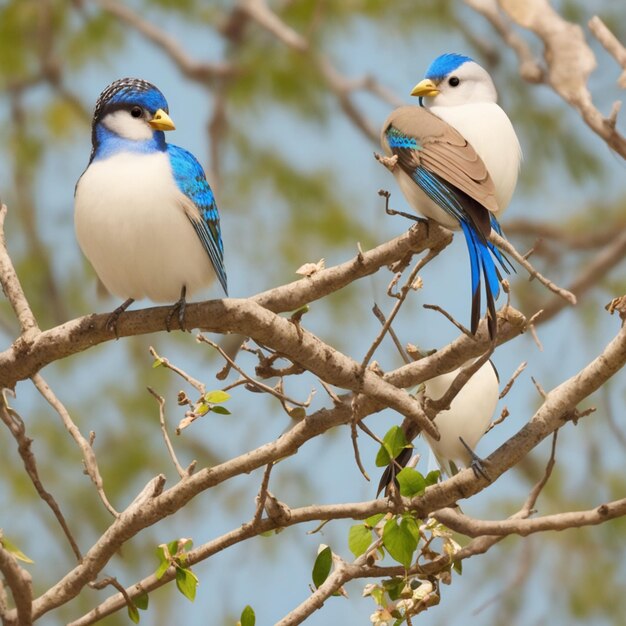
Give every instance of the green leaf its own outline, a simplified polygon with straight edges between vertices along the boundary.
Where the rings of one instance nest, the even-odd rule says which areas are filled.
[[[405,467],[398,473],[396,477],[399,484],[401,496],[411,497],[419,494],[423,492],[426,486],[426,482],[422,474],[413,468],[409,467]]]
[[[227,392],[219,390],[216,390],[205,393],[203,400],[211,404],[217,404],[225,402],[230,399],[231,396]]]
[[[5,535],[0,535],[0,545],[2,545],[4,549],[13,555],[17,559],[23,562],[28,563],[33,563],[35,562],[28,557],[12,542],[7,539]]]
[[[383,588],[377,587],[370,594],[376,603],[381,606],[383,605],[384,597],[385,593]]]
[[[170,565],[170,563],[166,561],[162,561],[157,569],[155,573],[156,578],[159,579],[163,576],[168,569]]]
[[[401,594],[404,589],[406,585],[406,581],[404,577],[395,577],[383,581],[384,588],[389,596],[390,600],[394,601],[400,598]]]
[[[137,608],[143,610],[147,610],[149,603],[149,595],[146,593],[141,593],[133,598],[132,601]]]
[[[156,555],[159,560],[159,565],[154,575],[159,579],[165,574],[170,565],[170,555],[167,544],[160,544],[156,549]]]
[[[385,467],[408,445],[406,439],[404,432],[400,426],[393,426],[385,435],[383,439],[383,444],[379,450],[375,462],[377,467]]]
[[[127,607],[128,616],[132,622],[137,624],[140,620],[140,616],[137,607],[133,604],[128,604]]]
[[[195,599],[198,582],[198,580],[194,573],[189,569],[179,567],[176,571],[176,583],[179,590],[183,595],[191,601]]]
[[[327,546],[319,552],[315,561],[312,572],[312,579],[315,587],[319,588],[327,578],[330,572],[332,564],[332,553],[330,547]]]
[[[377,525],[384,516],[384,514],[380,513],[382,514],[376,514],[365,519],[365,523],[368,527],[373,528]]]
[[[385,524],[383,531],[383,544],[392,558],[408,569],[412,563],[412,558],[418,543],[410,526],[410,519],[402,518],[398,524],[397,518],[393,518]]]
[[[405,524],[407,529],[413,536],[416,542],[419,543],[420,539],[420,534],[419,527],[418,523],[412,513],[408,512],[403,514],[403,521]]]
[[[210,410],[215,413],[217,414],[226,415],[231,415],[230,411],[224,407],[220,406],[212,406]]]
[[[156,358],[152,364],[152,368],[155,369],[159,367],[163,364],[163,359],[160,358]]]
[[[194,407],[194,414],[197,416],[202,416],[209,412],[212,408],[211,405],[203,401],[199,403]]]
[[[255,622],[256,620],[254,611],[248,604],[243,610],[241,614],[240,621],[240,626],[255,626]]]
[[[462,575],[462,562],[461,560],[457,560],[452,563],[453,570],[457,572],[457,574]]]
[[[425,479],[426,487],[431,486],[437,483],[441,475],[441,474],[440,470],[432,470],[426,475]]]
[[[349,531],[348,542],[349,548],[355,557],[358,557],[364,553],[372,542],[371,529],[363,524],[352,525]]]

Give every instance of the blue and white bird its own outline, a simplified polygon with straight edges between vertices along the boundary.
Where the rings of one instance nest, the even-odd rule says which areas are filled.
[[[455,468],[469,467],[475,458],[473,452],[479,441],[485,433],[493,417],[499,398],[499,378],[495,367],[491,361],[487,361],[471,377],[451,402],[449,409],[440,412],[434,420],[440,435],[440,440],[435,440],[426,433],[424,435],[442,471],[452,477]],[[433,400],[438,400],[446,393],[459,373],[461,368],[426,381],[420,393]],[[464,367],[472,364],[473,360],[465,364]]]
[[[404,195],[415,210],[447,228],[463,230],[470,256],[472,305],[471,330],[476,333],[481,314],[481,273],[485,281],[488,326],[491,338],[496,334],[495,299],[499,296],[501,276],[494,259],[508,272],[506,259],[488,240],[492,228],[501,234],[498,219],[508,204],[515,188],[521,160],[520,145],[510,120],[497,103],[497,93],[490,74],[470,58],[459,54],[444,54],[435,59],[426,72],[425,78],[413,88],[411,95],[420,97],[420,106],[404,106],[394,110],[384,124],[380,140],[387,157],[380,159],[393,173]]]
[[[118,316],[136,299],[147,298],[155,302],[175,303],[167,320],[168,331],[172,317],[177,311],[180,327],[184,328],[184,313],[186,298],[212,283],[216,276],[227,293],[227,284],[218,208],[202,167],[191,153],[177,146],[166,143],[164,131],[175,130],[165,97],[154,85],[141,79],[125,78],[114,82],[102,92],[96,104],[92,126],[92,150],[88,166],[79,179],[75,191],[75,230],[80,247],[108,291],[126,301],[111,314],[107,327],[115,332]]]
[[[464,467],[470,467],[477,458],[473,452],[480,439],[485,433],[493,417],[499,398],[499,378],[495,367],[491,361],[487,361],[473,374],[451,402],[449,408],[438,413],[433,420],[441,436],[438,441],[423,433],[442,472],[451,476]],[[452,371],[430,379],[420,386],[415,396],[421,403],[426,397],[433,401],[441,399],[449,389],[461,368]],[[407,464],[412,454],[412,448],[405,448],[386,469],[380,481],[378,493],[388,486],[399,470]],[[406,440],[410,443],[419,433],[419,427],[413,419],[405,418],[402,427]],[[475,360],[471,358],[463,367],[471,365]]]

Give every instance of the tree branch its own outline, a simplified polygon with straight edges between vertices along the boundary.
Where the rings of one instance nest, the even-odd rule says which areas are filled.
[[[423,224],[412,228],[406,233],[365,253],[359,254],[352,260],[274,289],[262,293],[247,300],[223,299],[188,305],[186,309],[186,320],[190,328],[199,328],[213,332],[233,332],[252,337],[276,349],[276,342],[279,338],[271,327],[274,319],[280,324],[280,317],[267,314],[294,310],[341,289],[355,280],[372,274],[382,267],[400,259],[412,252],[419,252],[451,240],[451,233],[432,224],[428,230]],[[13,388],[18,381],[31,377],[44,366],[114,338],[114,334],[106,329],[107,313],[79,318],[36,335],[31,344],[25,347],[19,341],[0,354],[0,387]],[[165,323],[169,307],[158,307],[128,312],[120,316],[117,328],[120,337],[144,334],[165,330]],[[292,343],[292,350],[287,352],[297,361],[298,347]]]
[[[522,27],[532,31],[544,42],[544,56],[547,66],[546,82],[552,87],[554,91],[579,112],[584,122],[616,152],[626,159],[626,140],[616,129],[616,111],[607,119],[595,108],[587,84],[588,78],[596,66],[595,56],[585,40],[582,28],[565,20],[552,8],[547,0],[527,0],[521,3],[516,0],[498,0],[499,5],[512,20]]]
[[[453,509],[445,509],[435,512],[438,520],[452,530],[470,537],[477,537],[486,535],[503,536],[514,534],[525,536],[538,532],[553,531],[561,531],[567,529],[600,524],[608,520],[617,518],[626,515],[626,498],[600,505],[594,509],[583,511],[567,512],[529,519],[511,519],[495,521],[478,520],[467,516]]]
[[[20,566],[14,556],[2,546],[2,542],[0,540],[0,569],[7,585],[11,590],[14,602],[16,608],[1,616],[2,620],[3,626],[31,626],[33,623],[32,610],[32,578],[29,572]]]
[[[205,82],[231,75],[235,69],[230,65],[225,63],[200,62],[189,57],[176,40],[160,29],[126,6],[115,0],[94,0],[98,5],[105,11],[116,17],[121,21],[137,31],[165,52],[175,63],[183,74],[194,81]]]
[[[55,585],[34,601],[32,614],[36,618],[75,597],[86,583],[93,580],[123,543],[144,528],[177,511],[199,493],[243,472],[247,473],[294,453],[304,442],[341,423],[346,424],[351,418],[351,412],[345,403],[332,409],[321,409],[307,419],[300,422],[277,440],[222,464],[198,472],[164,492],[150,491],[130,505],[113,523],[84,557],[83,561]],[[518,462],[536,445],[562,425],[563,418],[571,412],[579,402],[601,386],[626,363],[626,327],[623,327],[598,357],[575,375],[548,393],[544,402],[529,422],[523,428],[488,457],[490,477],[494,480]],[[484,488],[489,483],[484,479],[476,479],[472,469],[462,471],[444,483],[431,486],[421,495],[410,500],[401,499],[403,509],[414,511],[418,517],[426,517],[430,511],[450,506],[459,499],[470,497]],[[384,513],[394,509],[395,504],[387,499],[360,503],[323,506],[324,513],[335,518],[362,519],[376,513]],[[309,510],[312,515],[320,516],[323,507],[314,507]]]
[[[598,16],[594,16],[588,23],[589,28],[598,41],[599,41],[608,53],[612,55],[621,67],[623,71],[618,81],[618,85],[623,89],[626,89],[626,49]]]
[[[9,302],[20,324],[22,336],[22,341],[29,341],[40,331],[33,313],[29,305],[22,288],[7,250],[4,232],[4,223],[8,210],[6,205],[2,204],[0,199],[0,281],[3,291]]]

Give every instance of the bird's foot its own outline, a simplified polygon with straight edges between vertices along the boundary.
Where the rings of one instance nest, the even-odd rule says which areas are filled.
[[[117,327],[118,320],[121,314],[134,302],[134,298],[129,298],[126,300],[112,312],[108,318],[105,326],[108,331],[115,333],[116,339],[120,339],[119,338]]]
[[[186,298],[186,287],[183,285],[180,298],[172,307],[166,318],[166,326],[167,332],[171,332],[171,323],[175,316],[177,315],[180,330],[186,333],[185,320]]]
[[[420,222],[428,224],[428,219],[404,212],[394,210],[389,207],[389,202],[391,194],[388,190],[381,189],[377,192],[380,196],[385,198],[385,213],[392,216],[399,215],[416,222]]]
[[[378,161],[384,166],[391,172],[393,173],[397,165],[398,155],[394,155],[390,157],[385,156],[374,152],[374,158]]]
[[[470,466],[473,471],[476,478],[481,477],[488,481],[491,481],[484,465],[484,461],[469,447],[462,437],[459,437],[459,439],[462,444],[466,449],[470,455],[472,460]]]

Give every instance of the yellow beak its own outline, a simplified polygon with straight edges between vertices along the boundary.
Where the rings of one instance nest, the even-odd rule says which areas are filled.
[[[435,96],[439,94],[439,90],[433,81],[429,79],[424,79],[415,86],[411,92],[412,96],[426,97],[430,97]]]
[[[175,126],[172,120],[169,116],[163,109],[158,109],[155,114],[153,118],[148,122],[151,127],[156,130],[167,131],[171,130],[175,130]]]

